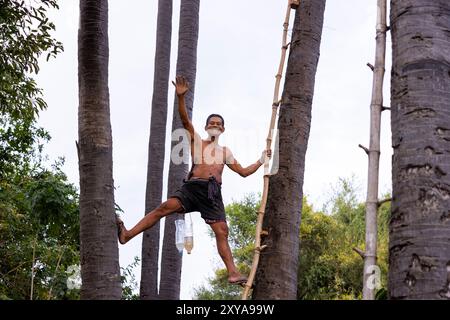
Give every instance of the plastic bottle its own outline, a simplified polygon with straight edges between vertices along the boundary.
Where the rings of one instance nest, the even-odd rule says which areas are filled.
[[[180,254],[181,253],[182,253],[184,245],[185,231],[185,221],[182,219],[177,219],[176,221],[175,219],[176,231],[175,244]]]
[[[193,248],[194,243],[193,242],[193,222],[191,217],[189,214],[189,220],[191,221],[186,222],[185,226],[184,243],[184,247],[186,250],[188,254],[190,254]]]

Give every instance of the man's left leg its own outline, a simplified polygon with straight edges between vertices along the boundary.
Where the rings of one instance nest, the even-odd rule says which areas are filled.
[[[228,273],[228,281],[231,283],[246,283],[246,277],[242,276],[237,269],[234,262],[231,250],[229,246],[228,239],[228,227],[226,221],[218,221],[220,222],[215,222],[210,225],[215,234],[218,252],[226,266]]]

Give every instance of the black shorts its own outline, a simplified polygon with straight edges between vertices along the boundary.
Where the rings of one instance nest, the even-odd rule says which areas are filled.
[[[213,201],[208,198],[208,185],[209,181],[204,179],[194,179],[185,181],[183,185],[168,198],[176,198],[180,201],[185,213],[196,211],[200,212],[202,217],[208,225],[220,221],[226,221],[225,211],[222,198],[220,187],[217,195]]]

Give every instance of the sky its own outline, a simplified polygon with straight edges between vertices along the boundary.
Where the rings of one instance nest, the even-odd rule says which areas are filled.
[[[201,0],[197,71],[193,117],[194,126],[201,134],[207,114],[220,113],[225,118],[226,130],[219,143],[229,147],[238,161],[248,166],[259,158],[264,148],[269,125],[275,76],[280,61],[282,29],[287,1],[267,0],[258,2],[237,0]],[[357,144],[369,145],[369,117],[373,75],[366,62],[374,63],[375,44],[376,0],[328,0],[326,9],[312,111],[312,120],[305,165],[304,193],[316,209],[321,209],[340,178],[355,177],[361,201],[365,199],[367,179],[367,155]],[[157,0],[134,0],[124,1],[110,0],[109,5],[109,83],[114,165],[115,201],[124,211],[122,218],[128,228],[138,222],[144,214],[147,156],[150,125],[156,30]],[[78,136],[77,119],[78,98],[77,43],[79,13],[77,0],[61,0],[59,11],[52,11],[49,16],[56,26],[55,37],[64,44],[64,52],[48,62],[42,60],[37,82],[42,89],[49,108],[40,115],[39,123],[50,132],[52,139],[45,150],[51,160],[63,156],[66,160],[63,168],[72,184],[79,185],[78,163],[75,144]],[[217,252],[215,242],[208,234],[208,227],[197,213],[192,213],[194,228],[194,248],[190,255],[184,253],[181,286],[181,299],[192,299],[196,288],[207,283],[208,277],[213,277],[215,269],[224,267]],[[223,197],[225,205],[243,199],[246,194],[262,192],[263,168],[251,176],[243,178],[226,168],[223,175]],[[391,190],[391,166],[390,115],[385,111],[382,116],[379,195]],[[125,267],[141,254],[142,235],[139,235],[124,246],[120,246],[120,265]],[[171,79],[175,78],[180,0],[174,0],[171,64]],[[174,89],[170,85],[169,95],[165,174],[163,201],[167,196],[167,173],[169,164],[171,123],[173,109]],[[390,61],[391,38],[388,33],[384,98],[384,105],[389,107]],[[139,284],[140,268],[136,268],[136,276]],[[291,28],[294,16],[293,10],[291,16]]]

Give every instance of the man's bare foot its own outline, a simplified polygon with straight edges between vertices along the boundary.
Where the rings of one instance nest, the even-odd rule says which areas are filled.
[[[118,217],[117,216],[116,221],[118,229],[118,239],[121,244],[125,244],[129,240],[127,236],[127,231],[122,220]]]
[[[237,284],[241,285],[246,283],[247,281],[247,277],[241,275],[241,274],[238,273],[234,275],[230,275],[228,278],[228,282],[231,284]]]

